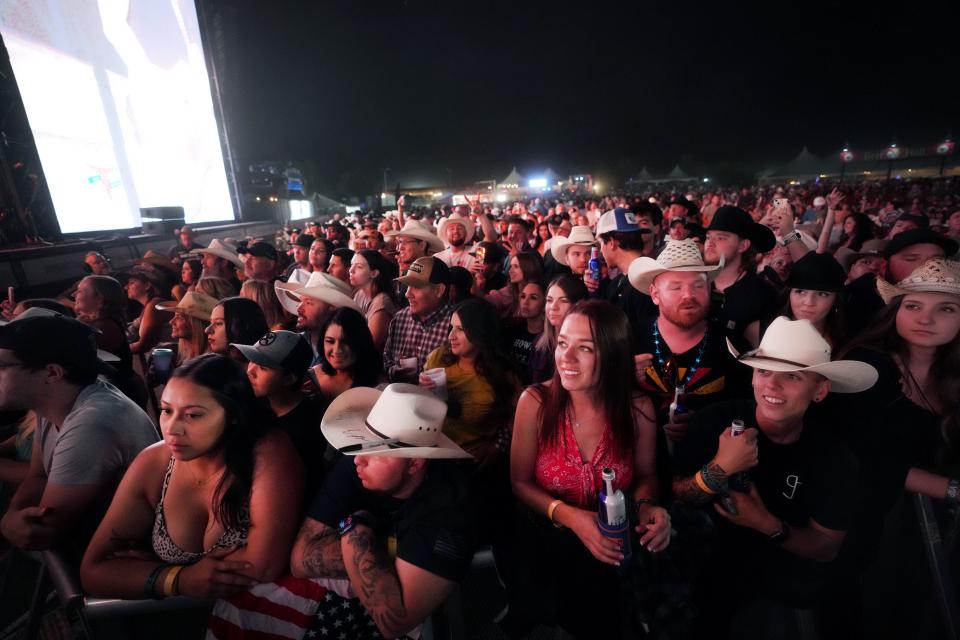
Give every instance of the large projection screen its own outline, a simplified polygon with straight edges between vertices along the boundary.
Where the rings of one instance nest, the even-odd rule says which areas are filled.
[[[0,0],[0,29],[20,91],[62,233],[73,233],[141,227],[140,208],[183,206],[187,222],[229,221],[235,218],[193,0]]]

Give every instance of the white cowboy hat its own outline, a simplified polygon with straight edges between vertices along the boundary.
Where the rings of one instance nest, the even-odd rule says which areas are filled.
[[[233,246],[218,239],[212,239],[208,247],[197,249],[190,253],[208,253],[227,260],[238,266],[243,266],[242,260]]]
[[[292,279],[295,277],[291,273],[291,280],[285,283],[279,282],[274,283],[275,292],[283,308],[293,315],[297,315],[297,307],[303,295],[318,299],[334,307],[348,307],[362,312],[358,304],[353,300],[350,287],[341,280],[324,272],[314,271],[305,284],[301,284]]]
[[[876,279],[876,286],[879,294],[885,303],[889,303],[894,297],[912,292],[944,293],[960,297],[960,261],[953,261],[940,258],[929,259],[924,265],[914,270],[908,277],[893,285],[880,278]]]
[[[596,240],[592,232],[588,226],[579,225],[572,228],[569,237],[559,236],[554,237],[551,243],[550,250],[555,260],[564,265],[568,266],[567,254],[567,250],[570,245],[575,245],[591,246],[596,244]]]
[[[166,301],[155,304],[155,308],[160,311],[179,312],[201,320],[206,322],[210,321],[213,308],[220,302],[215,298],[201,292],[191,291],[187,291],[180,301]]]
[[[863,391],[873,386],[878,378],[878,371],[868,363],[852,360],[830,361],[831,347],[809,320],[791,320],[781,315],[773,321],[767,329],[758,348],[740,354],[727,338],[728,350],[741,362],[751,367],[779,372],[808,371],[820,374],[831,381],[831,391],[842,393],[854,393]]]
[[[641,257],[634,260],[630,265],[628,271],[628,280],[633,287],[644,294],[649,295],[649,289],[656,277],[668,271],[677,272],[705,272],[709,282],[716,278],[723,266],[723,258],[719,265],[705,265],[699,247],[692,238],[682,240],[668,240],[664,248],[656,260],[648,257]]]
[[[330,404],[321,421],[321,431],[331,446],[346,455],[374,455],[407,458],[471,458],[469,454],[441,432],[447,409],[446,404],[429,391],[412,384],[395,383],[389,385],[382,391],[366,387],[356,387],[342,393]]]
[[[408,219],[401,230],[387,232],[386,237],[393,238],[401,236],[405,236],[410,237],[427,242],[432,253],[444,250],[444,243],[438,236],[425,226],[416,220]]]
[[[465,245],[469,245],[473,239],[474,233],[474,225],[472,221],[469,217],[463,217],[456,213],[452,213],[449,217],[441,219],[438,224],[437,235],[445,244],[447,243],[446,236],[446,229],[449,224],[454,223],[462,225],[465,230]]]

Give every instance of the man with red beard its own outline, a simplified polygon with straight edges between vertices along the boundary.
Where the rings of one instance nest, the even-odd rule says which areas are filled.
[[[650,297],[659,310],[659,317],[647,324],[635,327],[638,351],[645,366],[640,377],[640,385],[655,398],[659,424],[663,425],[668,438],[673,441],[681,440],[686,430],[686,424],[693,412],[713,402],[749,395],[749,382],[728,351],[723,328],[710,320],[711,283],[723,269],[723,264],[705,265],[696,243],[691,239],[668,241],[656,260],[646,257],[636,258],[629,267],[628,278],[633,287]],[[680,395],[680,408],[670,407]]]

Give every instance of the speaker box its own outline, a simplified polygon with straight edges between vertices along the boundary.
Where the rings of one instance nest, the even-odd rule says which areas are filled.
[[[154,207],[150,208],[140,208],[142,227],[142,233],[147,235],[154,234],[168,235],[185,223],[185,216],[183,207]]]

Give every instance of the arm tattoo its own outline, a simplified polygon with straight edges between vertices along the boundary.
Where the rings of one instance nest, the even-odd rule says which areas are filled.
[[[699,486],[692,475],[684,478],[675,478],[673,482],[673,489],[675,497],[680,501],[692,504],[705,504],[711,501],[715,495],[704,492]],[[722,484],[727,480],[728,475],[719,464],[712,462],[706,466],[705,475],[710,475],[711,483]]]
[[[353,566],[360,580],[355,586],[365,607],[381,630],[396,629],[406,616],[406,610],[404,606],[399,582],[394,570],[393,562],[388,558],[382,545],[376,539],[375,535],[365,527],[358,527],[351,530],[347,535],[348,540],[354,549]]]
[[[305,570],[310,577],[322,577],[341,578],[347,575],[343,560],[340,541],[335,530],[324,525],[308,523],[302,527],[299,537],[303,542],[303,556],[302,563]]]

